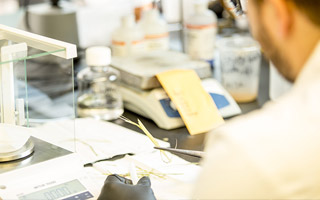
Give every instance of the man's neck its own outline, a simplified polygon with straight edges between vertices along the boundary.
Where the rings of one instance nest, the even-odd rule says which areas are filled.
[[[297,14],[295,26],[291,28],[293,28],[293,34],[286,46],[285,49],[288,58],[288,61],[292,68],[295,79],[299,74],[312,53],[320,39],[320,27],[313,24],[301,13]]]

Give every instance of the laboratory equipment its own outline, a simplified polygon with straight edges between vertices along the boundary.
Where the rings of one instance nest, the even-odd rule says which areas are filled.
[[[39,139],[32,137],[36,150],[32,156],[25,159],[6,163],[0,163],[0,198],[4,200],[9,199],[31,200],[40,199],[76,199],[83,200],[93,198],[96,194],[94,186],[83,171],[82,164],[77,154],[73,153],[69,151]]]
[[[73,58],[77,56],[76,46],[71,44],[59,41],[2,25],[0,25],[0,44],[1,48],[0,71],[0,145],[0,199],[43,199],[46,197],[52,199],[71,198],[82,197],[79,199],[87,199],[93,196],[91,191],[87,190],[91,185],[82,171],[80,160],[77,154],[54,145],[33,136],[37,131],[36,127],[41,123],[58,118],[63,118],[74,119],[73,94],[73,87],[66,93],[56,93],[53,96],[46,94],[44,89],[33,85],[26,73],[28,68],[38,63],[38,59],[45,57],[58,57],[63,60],[68,60],[71,68],[65,69],[65,73],[69,75],[69,81],[73,86]],[[74,133],[74,126],[67,128],[67,130]],[[56,77],[57,82],[62,77]],[[33,52],[41,52],[36,54]]]
[[[180,149],[173,148],[163,147],[154,147],[154,149],[162,150],[171,152],[176,153],[180,153],[182,154],[196,157],[201,158],[205,156],[205,152],[201,151],[190,150]]]
[[[215,43],[217,31],[217,17],[214,12],[210,11],[208,8],[208,0],[202,0],[194,3],[194,9],[195,11],[193,15],[189,16],[185,22],[185,38],[186,52],[191,58],[204,60],[210,63],[211,66],[213,66],[213,60],[215,47]]]
[[[166,93],[163,88],[155,88],[151,90],[141,90],[127,85],[123,85],[119,88],[123,97],[124,105],[125,108],[152,120],[156,123],[158,127],[169,130],[185,126],[181,118],[179,113],[174,105]],[[208,79],[204,79],[202,82],[204,88],[210,95],[213,99],[221,115],[225,118],[233,116],[241,113],[240,108],[231,96],[216,80],[210,78]]]
[[[144,34],[141,28],[138,28],[135,22],[134,16],[131,14],[127,15],[126,15],[121,18],[121,26],[116,29],[112,34],[112,55],[114,56],[118,56],[122,57],[130,55],[137,54],[144,52],[146,50],[145,45],[144,38]]]
[[[146,90],[156,88],[161,86],[155,76],[158,73],[174,69],[194,69],[200,78],[208,78],[212,75],[210,67],[208,63],[191,59],[189,56],[180,52],[168,51],[154,51],[152,52],[148,52],[141,55],[136,55],[124,58],[113,58],[112,62],[112,66],[120,71],[121,79],[122,82],[133,87]]]
[[[234,37],[224,38],[220,39],[217,43],[219,58],[218,57],[219,62],[218,64],[221,70],[221,79],[223,87],[230,93],[237,102],[249,102],[255,100],[258,94],[259,76],[261,57],[260,47],[258,43],[249,36],[232,36]]]
[[[79,91],[77,101],[77,112],[80,117],[91,117],[104,120],[112,120],[117,118],[124,112],[123,107],[122,98],[119,90],[118,89],[118,84],[120,77],[119,72],[110,66],[111,60],[111,52],[109,48],[101,46],[97,46],[95,47],[91,47],[86,50],[86,60],[88,67],[82,70],[78,74],[78,79]]]
[[[23,132],[27,132],[20,126],[29,126],[30,121],[29,117],[34,116],[32,112],[35,106],[33,101],[42,99],[38,97],[34,98],[36,92],[28,93],[28,89],[33,88],[33,86],[27,87],[28,81],[26,71],[27,66],[31,62],[26,61],[31,58],[35,59],[39,57],[53,55],[66,59],[70,59],[76,56],[76,47],[73,45],[49,39],[36,35],[1,25],[0,27],[1,39],[1,73],[0,84],[1,82],[0,96],[1,128],[2,130],[0,134],[1,138],[1,144],[0,153],[7,153],[17,151],[23,146],[23,143],[28,144],[27,140],[30,138],[27,134],[23,134]],[[42,53],[30,55],[29,51],[34,52],[33,49],[37,49],[42,51]],[[4,157],[7,155],[3,154],[1,155]],[[7,149],[9,145],[11,149]],[[9,159],[1,161],[9,161]]]
[[[146,47],[147,51],[168,50],[169,48],[169,35],[167,22],[163,19],[160,16],[159,10],[155,8],[153,8],[153,9],[145,11],[143,14],[142,18],[138,24],[139,27],[144,31]]]
[[[201,79],[209,79],[203,81],[203,85],[213,98],[220,112],[223,117],[230,117],[241,113],[240,109],[233,99],[223,87],[218,82],[211,78],[212,74],[209,63],[192,59],[187,55],[180,52],[168,51],[156,51],[146,53],[143,55],[138,55],[125,58],[114,58],[111,65],[120,71],[121,77],[120,91],[123,98],[125,108],[143,116],[151,119],[156,123],[158,127],[165,129],[172,129],[185,126],[178,112],[168,96],[161,86],[156,77],[156,74],[170,70],[177,69],[191,69],[195,71]]]
[[[55,39],[67,42],[74,44],[79,45],[78,27],[77,20],[76,11],[72,4],[65,1],[54,0],[50,0],[50,3],[47,2],[39,4],[27,6],[24,18],[22,24],[22,28],[27,31]]]

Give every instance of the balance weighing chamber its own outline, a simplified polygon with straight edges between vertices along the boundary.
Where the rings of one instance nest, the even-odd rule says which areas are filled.
[[[73,152],[75,148],[67,150],[32,136],[37,131],[35,126],[54,119],[75,119],[74,104],[74,94],[73,87],[74,83],[73,60],[77,55],[76,46],[74,45],[52,39],[2,25],[0,25],[0,122],[0,199],[21,199],[25,200],[32,199],[86,199],[95,198],[93,194],[89,189],[92,185],[83,171],[82,164],[78,155]],[[63,67],[50,63],[51,57],[62,60]],[[42,68],[48,69],[46,76],[36,76],[29,70],[46,72]],[[53,87],[62,81],[65,87]],[[56,91],[49,93],[47,92],[50,85]],[[70,131],[75,135],[74,128]]]

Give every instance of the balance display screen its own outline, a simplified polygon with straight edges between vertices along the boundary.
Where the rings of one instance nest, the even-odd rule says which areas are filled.
[[[19,200],[53,200],[60,199],[67,196],[78,193],[87,189],[77,180],[72,180],[72,181],[64,183],[59,185],[44,189],[43,190],[32,193],[19,197]]]

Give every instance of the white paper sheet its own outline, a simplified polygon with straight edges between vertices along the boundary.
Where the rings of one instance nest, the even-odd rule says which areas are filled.
[[[75,149],[81,155],[83,163],[86,163],[124,153],[135,153],[135,156],[126,156],[125,158],[114,161],[105,161],[94,164],[93,167],[86,167],[85,169],[89,177],[96,183],[97,187],[101,188],[107,175],[116,173],[130,178],[130,168],[133,162],[136,167],[137,175],[139,178],[145,175],[149,175],[151,179],[154,192],[158,199],[184,199],[188,198],[194,180],[200,168],[197,164],[190,163],[174,155],[167,152],[172,161],[166,164],[161,156],[160,151],[153,149],[153,143],[144,135],[112,123],[99,121],[92,119],[76,119],[76,121],[62,121],[49,123],[37,128],[37,133],[33,135],[56,145],[73,151]],[[160,146],[165,147],[169,146],[169,143],[158,140]],[[74,134],[72,130],[75,127],[76,142],[74,142]],[[76,148],[73,147],[76,143]]]

